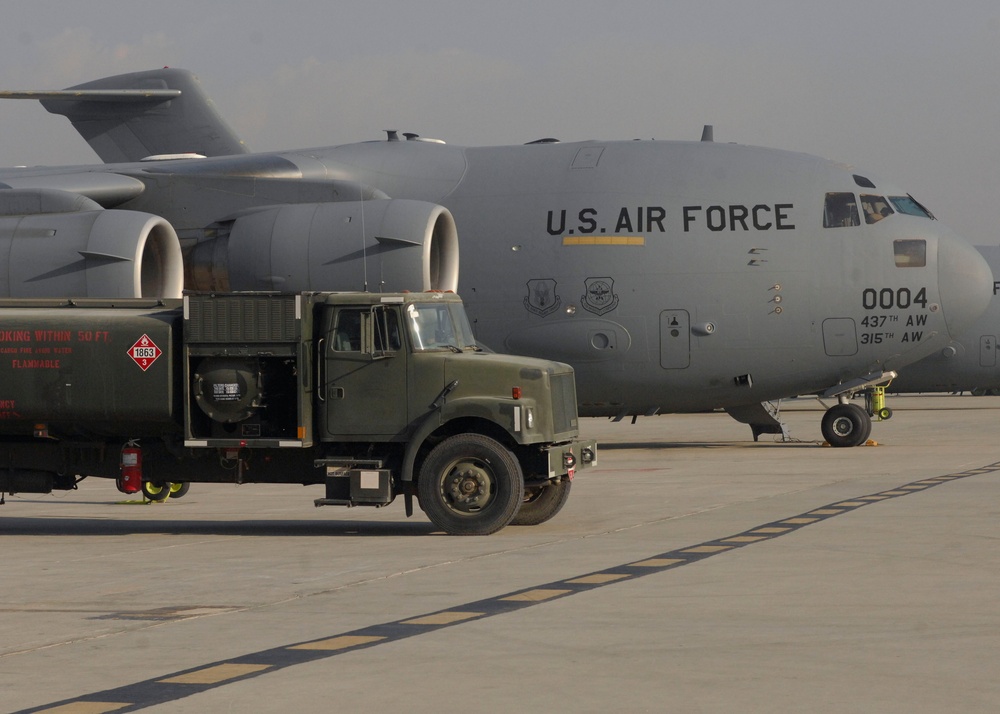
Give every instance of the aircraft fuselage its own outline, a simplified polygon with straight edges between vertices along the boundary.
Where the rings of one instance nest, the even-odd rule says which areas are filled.
[[[120,206],[164,215],[184,238],[233,211],[291,200],[267,185],[268,179],[298,178],[303,186],[333,179],[358,186],[358,197],[370,186],[389,196],[440,203],[454,214],[461,245],[460,287],[480,341],[494,349],[563,360],[577,368],[581,414],[619,416],[717,408],[808,393],[868,373],[900,368],[940,348],[986,305],[985,272],[977,253],[924,211],[891,209],[893,199],[908,199],[906,191],[838,164],[804,154],[728,144],[659,141],[550,143],[510,147],[465,148],[420,141],[382,141],[284,153],[163,162],[115,169],[147,184],[141,196]],[[883,203],[891,214],[868,222],[865,211]],[[831,217],[839,203],[848,202],[855,218]]]

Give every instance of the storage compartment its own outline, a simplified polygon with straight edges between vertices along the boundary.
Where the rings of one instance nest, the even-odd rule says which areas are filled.
[[[194,294],[185,298],[184,337],[185,423],[185,445],[194,447],[303,448],[312,446],[312,383],[311,302],[300,294]]]
[[[326,481],[326,499],[329,505],[384,505],[390,503],[393,499],[391,470],[385,469],[338,469],[328,473]]]
[[[198,407],[190,415],[190,429],[192,438],[291,439],[297,438],[297,390],[295,360],[291,358],[271,357],[205,357],[192,359],[191,376],[191,402]]]

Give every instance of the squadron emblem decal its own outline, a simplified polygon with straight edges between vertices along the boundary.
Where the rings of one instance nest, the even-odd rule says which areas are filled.
[[[597,315],[602,315],[616,308],[620,299],[613,291],[614,280],[609,277],[587,278],[585,282],[586,293],[581,297],[582,305],[588,311]]]
[[[534,279],[527,281],[528,295],[524,300],[524,305],[527,310],[541,317],[547,316],[558,309],[561,303],[561,298],[555,294],[556,284],[555,279]]]

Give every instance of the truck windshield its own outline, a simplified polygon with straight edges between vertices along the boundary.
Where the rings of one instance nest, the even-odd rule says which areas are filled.
[[[455,350],[478,349],[467,317],[463,309],[456,304],[412,303],[407,306],[407,323],[413,346],[416,351],[451,349]]]

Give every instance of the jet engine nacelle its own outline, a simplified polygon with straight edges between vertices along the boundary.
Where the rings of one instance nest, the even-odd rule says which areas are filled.
[[[395,199],[379,199],[368,201],[336,202],[274,206],[246,211],[225,221],[217,232],[217,237],[197,244],[189,257],[188,288],[221,291],[268,290],[291,292],[310,290],[355,290],[392,291],[457,290],[458,277],[458,238],[453,215],[443,206],[422,201]]]
[[[8,210],[0,219],[0,296],[20,298],[39,297],[180,297],[183,287],[183,263],[179,240],[172,226],[164,218],[141,212],[103,209],[88,199],[58,191],[38,190],[12,190],[8,196]]]

